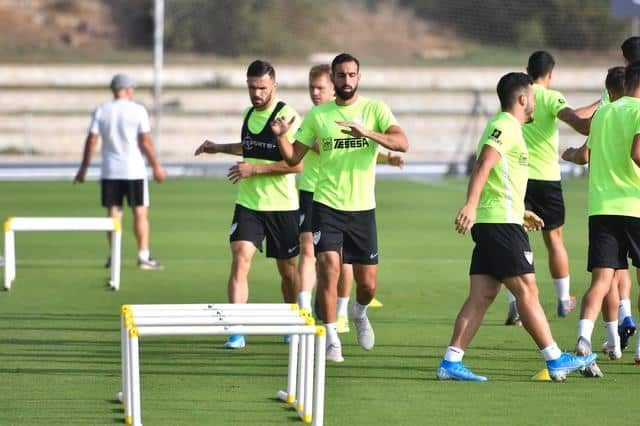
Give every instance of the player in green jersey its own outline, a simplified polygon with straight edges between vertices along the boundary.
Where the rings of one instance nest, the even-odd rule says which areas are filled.
[[[318,295],[327,333],[327,359],[336,362],[343,362],[341,343],[336,330],[337,287],[341,263],[352,264],[357,287],[356,300],[351,306],[351,318],[356,327],[358,344],[366,350],[373,349],[375,337],[366,313],[368,305],[374,297],[377,286],[378,249],[375,216],[375,166],[379,144],[392,151],[407,151],[408,140],[392,113],[384,103],[358,95],[358,84],[361,78],[358,59],[344,52],[333,59],[331,70],[336,94],[335,101],[316,106],[306,115],[293,144],[288,144],[285,136],[290,128],[291,121],[282,116],[272,123],[272,129],[278,137],[278,145],[285,161],[290,165],[299,164],[316,140],[320,145],[320,171],[313,198],[312,227],[315,252],[318,262]]]
[[[621,341],[621,346],[623,350],[626,348],[629,338],[636,332],[636,325],[632,315],[630,298],[632,285],[631,278],[628,271],[626,272],[621,270],[616,272],[615,277],[617,284],[620,299],[618,309],[618,331]],[[627,66],[640,60],[640,37],[633,36],[626,39],[620,46],[624,64]],[[610,103],[609,91],[605,89],[602,98],[591,105],[591,110],[585,110],[584,116],[590,117],[598,107]],[[640,295],[637,302],[640,309]]]
[[[463,235],[470,230],[475,244],[470,267],[470,292],[457,317],[452,338],[438,369],[437,377],[441,380],[486,381],[487,377],[476,375],[462,363],[465,349],[471,342],[482,322],[484,315],[504,284],[515,296],[523,325],[535,342],[544,358],[551,378],[557,381],[564,380],[568,373],[591,364],[596,358],[595,353],[585,357],[578,357],[562,352],[554,340],[546,317],[538,298],[538,290],[534,273],[533,256],[523,224],[525,194],[529,170],[527,146],[522,135],[521,126],[533,120],[535,102],[531,77],[522,73],[509,73],[502,77],[496,87],[502,109],[489,122],[482,135],[477,150],[477,159],[469,181],[466,202],[455,219],[456,230]]]
[[[319,145],[315,142],[303,161],[303,170],[300,176],[299,186],[300,192],[300,255],[298,267],[300,279],[300,291],[298,301],[301,308],[312,311],[311,294],[316,282],[315,259],[311,222],[313,197],[319,172]],[[312,103],[317,105],[334,100],[335,92],[331,77],[331,67],[327,64],[313,66],[309,73],[309,92]],[[338,286],[337,313],[336,325],[338,333],[344,333],[349,332],[348,317],[348,308],[353,278],[353,270],[351,264],[343,264],[341,270]],[[387,164],[398,167],[402,167],[404,163],[403,158],[397,155],[378,153],[377,164]],[[368,307],[381,307],[382,303],[374,298]]]
[[[230,231],[230,244],[233,257],[228,285],[228,294],[230,303],[247,303],[249,295],[248,275],[256,249],[262,251],[262,241],[266,238],[266,256],[275,259],[281,279],[281,286],[284,302],[295,303],[298,295],[296,259],[299,253],[298,228],[298,213],[299,205],[294,174],[301,170],[300,165],[290,166],[283,161],[277,146],[277,142],[269,124],[276,116],[284,116],[293,123],[289,133],[282,138],[292,142],[300,119],[297,113],[290,107],[276,98],[277,84],[273,67],[266,61],[256,60],[249,65],[247,72],[247,83],[252,107],[245,109],[240,143],[220,144],[206,140],[195,150],[195,155],[223,153],[243,156],[243,160],[229,169],[228,177],[231,182],[239,184],[236,205]],[[234,335],[224,344],[227,349],[239,349],[245,346],[244,335]]]
[[[592,275],[591,285],[584,296],[576,352],[587,353],[591,351],[591,336],[598,311],[595,305],[608,307],[603,313],[608,338],[605,349],[611,359],[621,358],[620,329],[616,330],[616,303],[619,298],[615,277],[620,274],[627,275],[627,257],[631,257],[633,266],[640,267],[640,86],[640,64],[627,66],[624,79],[626,96],[616,100],[612,95],[612,102],[598,109],[592,121],[592,130],[587,143],[578,149],[568,149],[562,156],[567,160],[581,164],[590,163],[589,186],[589,257],[588,268]],[[599,370],[587,371],[592,376],[603,376]],[[636,349],[636,362],[640,361],[640,343]],[[612,74],[616,69],[611,69],[607,79],[608,84]]]
[[[550,89],[555,63],[553,56],[545,51],[536,51],[528,58],[527,73],[532,77],[535,103],[534,121],[524,125],[522,130],[529,153],[529,175],[525,200],[526,208],[534,212],[542,218],[545,224],[542,232],[544,242],[548,252],[548,265],[557,293],[557,315],[565,318],[575,307],[575,298],[570,295],[569,261],[563,238],[563,227],[565,219],[565,209],[562,191],[560,171],[558,160],[558,120],[563,121],[581,134],[588,135],[590,119],[583,118],[568,104],[561,92]],[[509,293],[509,312],[505,325],[512,325],[516,323],[517,311],[513,295]]]
[[[608,334],[615,332],[615,323],[613,332],[610,328],[612,322],[617,317],[618,321],[617,328],[617,333],[620,339],[620,350],[623,351],[627,348],[630,338],[636,333],[636,325],[632,314],[630,300],[631,290],[632,284],[629,270],[620,269],[615,272],[613,286],[618,290],[619,300],[615,300],[614,295],[608,296],[605,304],[607,307],[603,309],[603,318],[610,326],[605,326]],[[608,70],[606,81],[606,86],[609,102],[614,102],[624,95],[624,81],[625,67],[618,66]],[[568,148],[563,155],[564,160],[578,164],[585,164],[589,160],[584,156],[585,152],[586,146],[582,146],[582,153],[580,149]],[[614,344],[609,344],[610,337],[603,344],[603,350],[608,353],[616,353],[611,349],[616,347]],[[640,296],[638,300],[640,307]]]

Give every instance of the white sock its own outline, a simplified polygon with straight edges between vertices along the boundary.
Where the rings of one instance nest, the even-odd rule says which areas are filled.
[[[341,316],[348,317],[348,305],[350,297],[338,297],[337,302],[337,316],[339,317]]]
[[[618,334],[618,321],[613,321],[609,322],[604,322],[604,326],[607,334],[607,342],[608,342],[607,346],[615,348],[620,349],[620,338]]]
[[[515,303],[516,301],[516,299],[514,295],[507,289],[506,292],[507,298],[509,303]]]
[[[352,312],[351,312],[354,319],[358,319],[363,317],[366,316],[366,312],[368,307],[368,305],[360,305],[356,300],[352,305]]]
[[[579,322],[579,329],[578,331],[579,337],[583,337],[585,339],[590,343],[591,343],[591,338],[594,327],[594,323],[590,320],[586,319],[581,319]]]
[[[621,299],[619,303],[619,315],[618,322],[622,324],[623,319],[628,316],[632,316],[631,308],[630,299]]]
[[[557,298],[561,301],[565,302],[570,300],[570,277],[568,276],[563,278],[554,278],[553,280],[556,288]]]
[[[299,306],[301,310],[304,309],[310,311],[308,312],[312,312],[311,299],[311,292],[309,291],[302,291],[299,293],[298,300]]]
[[[465,352],[461,349],[456,347],[450,346],[449,346],[446,351],[444,357],[445,360],[449,362],[461,362],[463,358]]]
[[[148,250],[140,250],[138,253],[138,259],[142,261],[148,261],[150,256],[150,251]]]
[[[562,355],[562,352],[555,341],[551,344],[551,345],[547,347],[540,350],[545,360],[545,361],[549,361],[557,359]]]
[[[336,323],[326,323],[325,325],[327,340],[327,345],[341,345],[340,339],[339,339],[337,331]]]

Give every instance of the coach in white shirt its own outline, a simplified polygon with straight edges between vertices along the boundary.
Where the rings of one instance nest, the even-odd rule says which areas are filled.
[[[157,161],[153,150],[148,113],[142,105],[132,101],[134,90],[134,81],[125,74],[118,74],[113,77],[110,87],[113,93],[114,99],[99,106],[94,112],[85,144],[82,162],[73,183],[83,183],[93,152],[101,136],[103,140],[101,174],[101,193],[102,205],[108,209],[108,216],[121,220],[123,201],[125,197],[134,214],[134,231],[138,244],[138,266],[142,269],[162,269],[163,265],[150,255],[149,242],[149,225],[148,216],[149,198],[146,169],[143,155],[146,157],[153,171],[154,178],[158,183],[165,179],[165,170]],[[106,267],[110,264],[109,258]]]

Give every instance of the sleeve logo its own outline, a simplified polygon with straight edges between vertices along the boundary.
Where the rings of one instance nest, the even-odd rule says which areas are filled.
[[[489,138],[493,140],[499,144],[500,146],[502,143],[499,139],[502,133],[502,131],[496,128],[495,128],[490,135],[490,137]]]

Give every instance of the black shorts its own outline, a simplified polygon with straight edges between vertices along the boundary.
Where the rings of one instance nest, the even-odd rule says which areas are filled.
[[[313,192],[301,190],[299,192],[300,205],[299,214],[299,224],[300,232],[312,232],[312,214]]]
[[[230,232],[230,242],[239,241],[250,241],[262,252],[262,242],[266,236],[267,244],[266,257],[281,259],[288,259],[299,255],[298,210],[288,211],[256,211],[236,204]]]
[[[149,197],[147,179],[131,180],[109,179],[101,179],[101,201],[103,206],[108,208],[114,206],[122,207],[125,196],[130,207],[149,206]]]
[[[340,211],[314,201],[312,209],[312,227],[315,252],[316,256],[321,252],[336,251],[342,254],[342,263],[353,264],[373,265],[377,264],[379,259],[378,252],[375,209],[363,211]]]
[[[627,257],[631,258],[633,266],[640,269],[640,218],[626,216],[604,215],[589,216],[589,229],[588,272],[595,268],[628,269]]]
[[[476,223],[471,230],[472,238],[476,244],[473,251],[470,268],[470,275],[489,275],[501,282],[504,278],[522,275],[534,272],[533,254],[530,247],[528,237],[522,225],[510,224]]]
[[[565,208],[563,198],[561,181],[551,181],[533,180],[529,179],[527,184],[527,188],[525,196],[525,206],[527,210],[531,210],[543,219],[545,225],[543,230],[550,230],[558,228],[565,224]]]

